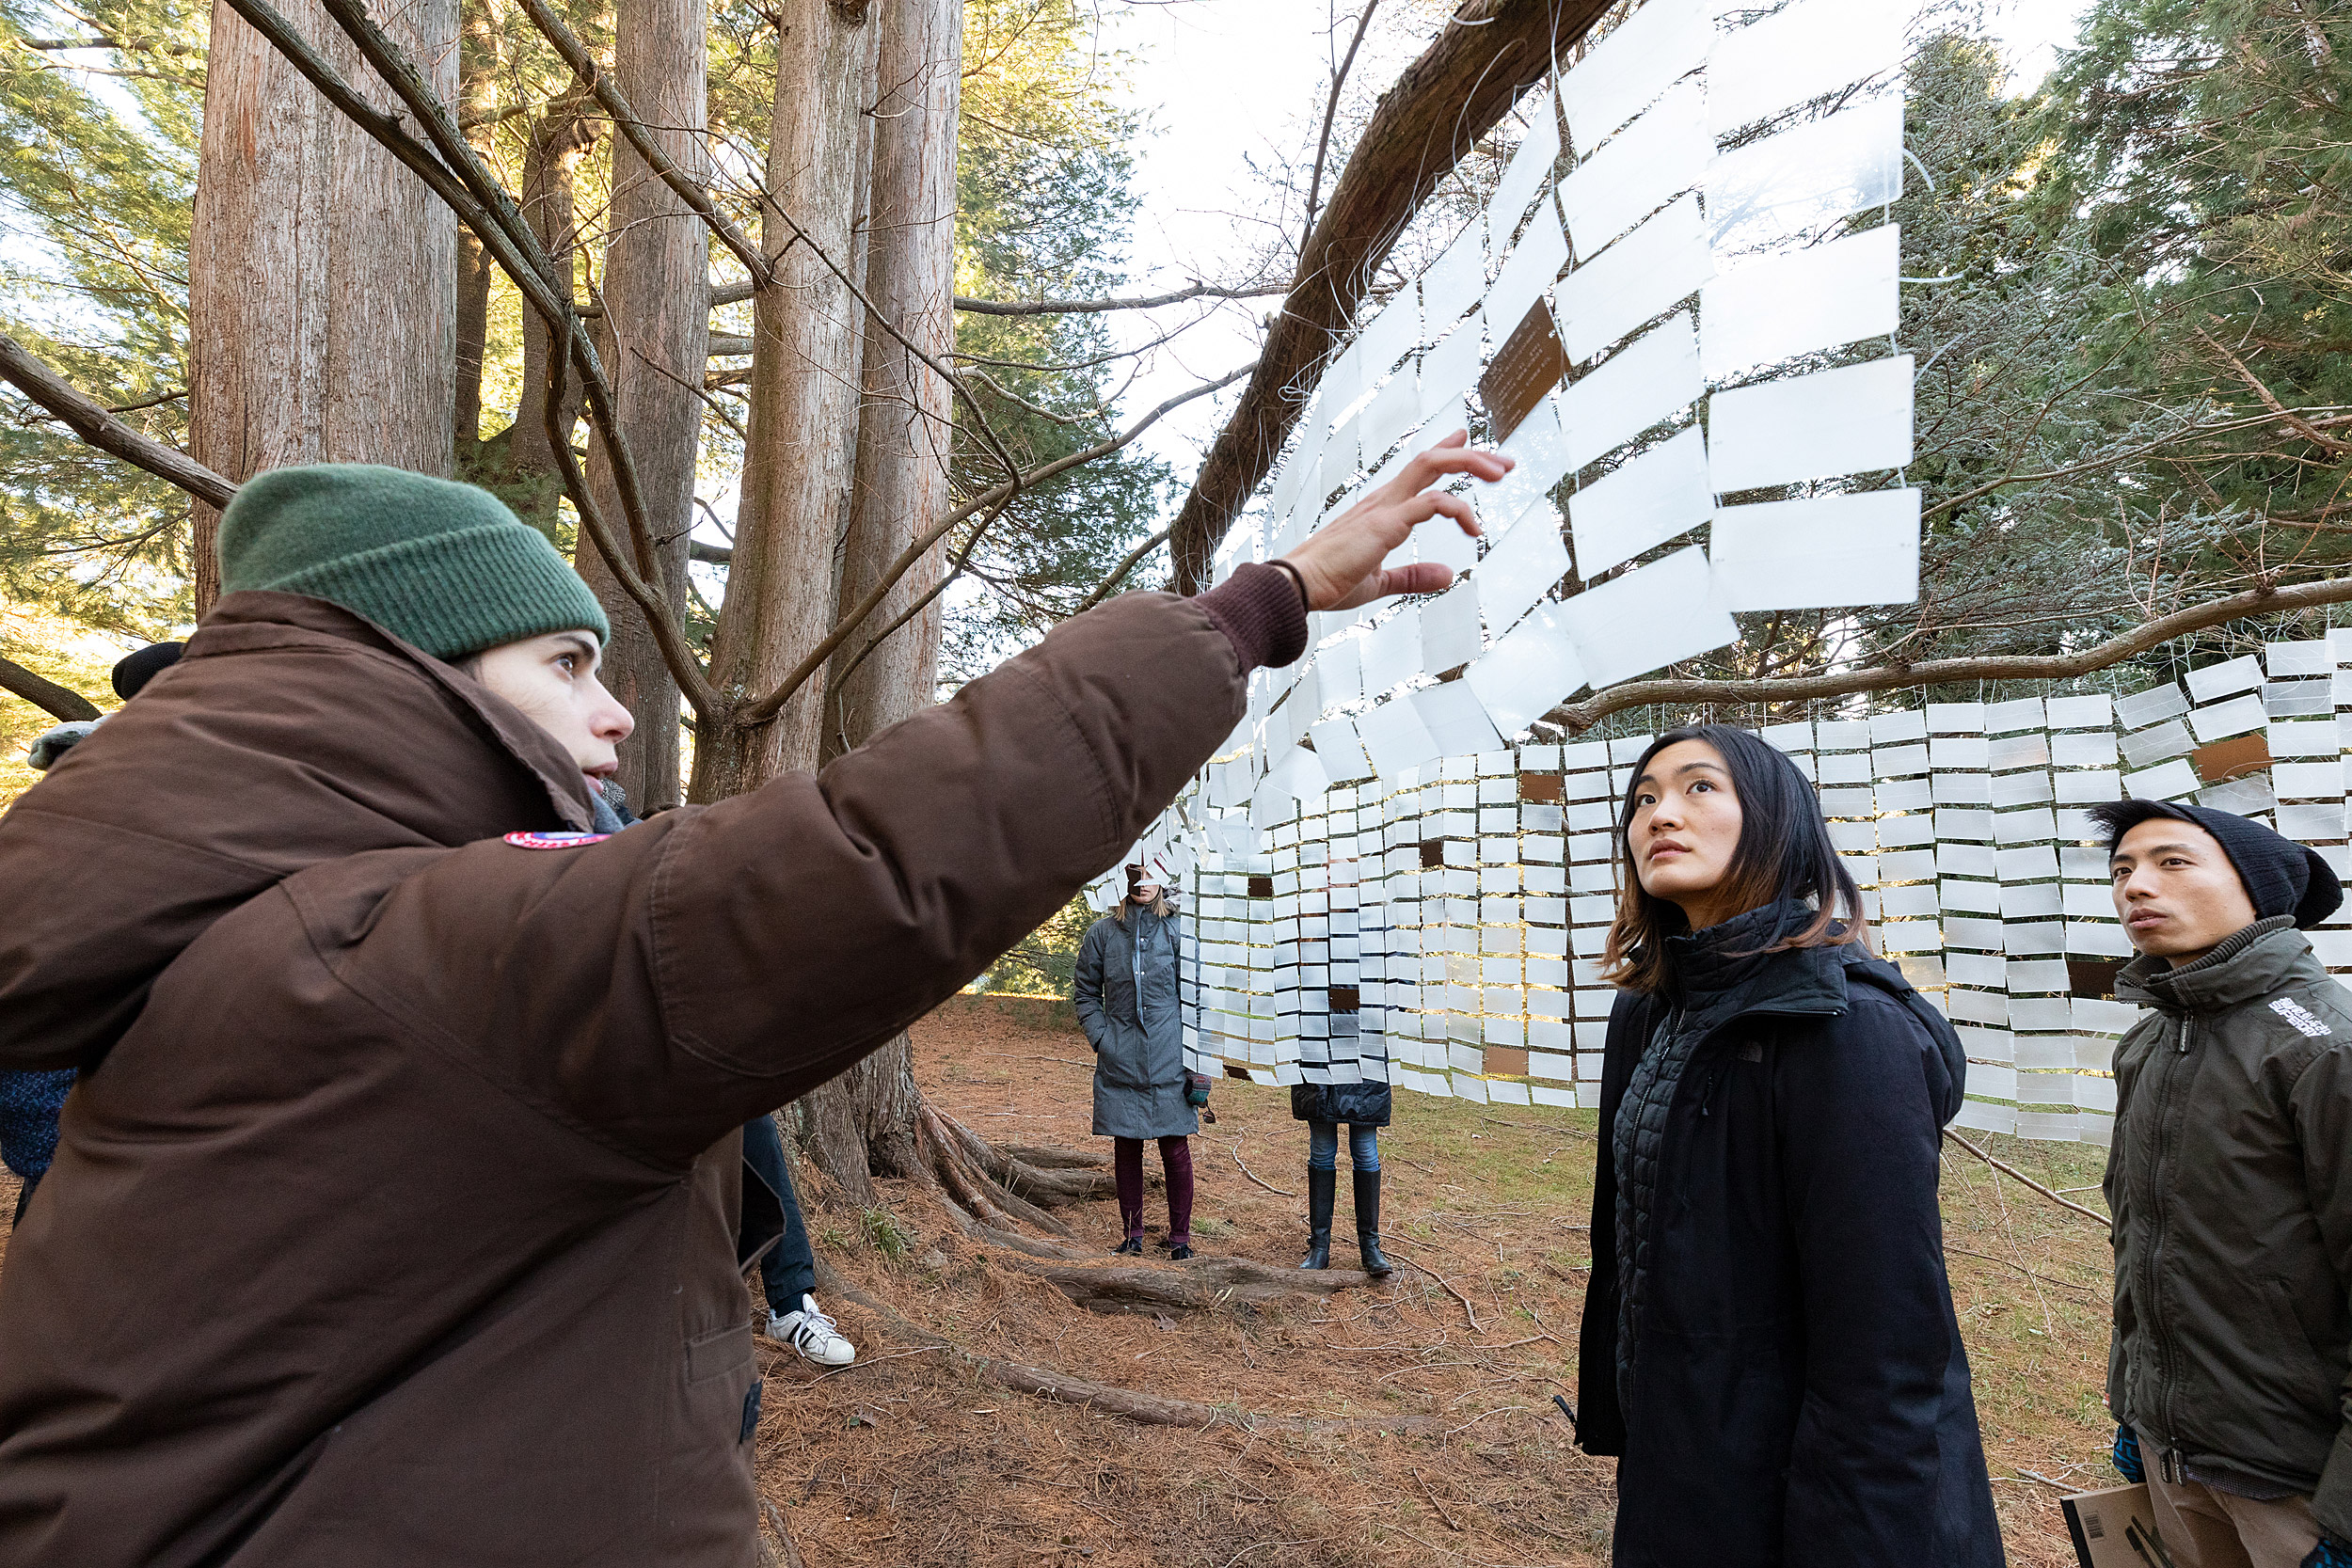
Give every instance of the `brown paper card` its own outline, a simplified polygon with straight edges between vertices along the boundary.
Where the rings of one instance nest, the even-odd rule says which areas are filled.
[[[1520,800],[1527,802],[1560,803],[1564,799],[1564,783],[1562,775],[1522,771],[1518,776]]]
[[[1528,1053],[1525,1049],[1488,1047],[1484,1052],[1484,1072],[1494,1075],[1525,1076],[1529,1070]]]
[[[1491,421],[1490,441],[1501,442],[1510,435],[1549,390],[1560,384],[1571,367],[1546,300],[1539,298],[1502,343],[1478,385]]]
[[[1343,1014],[1357,1013],[1359,1009],[1359,988],[1355,986],[1343,986],[1334,985],[1327,987],[1327,1009],[1330,1013]]]
[[[2191,752],[2189,760],[2200,778],[2208,785],[2217,784],[2271,767],[2272,761],[2264,734],[2256,733],[2209,744]]]
[[[2068,963],[2071,995],[2093,999],[2110,999],[2115,995],[2116,978],[2125,960],[2090,960],[2070,959]]]

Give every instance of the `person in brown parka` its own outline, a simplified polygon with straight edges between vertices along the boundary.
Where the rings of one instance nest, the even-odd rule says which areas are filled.
[[[1452,445],[1428,455],[1276,565],[1246,567],[1198,599],[1130,593],[1057,628],[1037,647],[823,769],[600,835],[589,785],[627,726],[593,676],[605,619],[554,551],[485,492],[379,468],[284,469],[249,481],[222,519],[223,595],[170,670],[0,817],[0,884],[29,891],[0,920],[0,1068],[80,1067],[54,1165],[0,1267],[0,1562],[112,1567],[549,1562],[746,1568],[759,1560],[752,1460],[760,1390],[736,1245],[739,1127],[838,1072],[952,992],[1120,856],[1240,719],[1249,669],[1298,657],[1304,612],[1443,586],[1443,567],[1379,568],[1415,523],[1442,514],[1475,531],[1465,501],[1422,488],[1446,473],[1499,478],[1508,461]]]

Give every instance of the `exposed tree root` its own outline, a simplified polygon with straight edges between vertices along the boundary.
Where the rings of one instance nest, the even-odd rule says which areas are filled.
[[[934,1113],[966,1155],[1004,1191],[1046,1208],[1115,1196],[1116,1175],[1104,1164],[1050,1166],[1037,1164],[1006,1149],[993,1147],[949,1116]]]
[[[1039,1169],[1108,1168],[1110,1162],[1107,1156],[1092,1150],[1006,1143],[995,1146],[1004,1155]]]
[[[966,1144],[966,1140],[985,1151],[986,1146],[936,1111],[926,1101],[917,1101],[917,1135],[930,1166],[954,1199],[969,1212],[1001,1229],[1012,1231],[1021,1221],[1056,1235],[1072,1236],[1069,1226],[999,1183]]]
[[[1434,1417],[1404,1416],[1382,1418],[1320,1419],[1274,1417],[1187,1401],[1165,1399],[1068,1375],[1045,1368],[972,1353],[939,1334],[902,1320],[876,1299],[856,1289],[820,1259],[817,1264],[819,1286],[827,1297],[850,1300],[870,1314],[893,1337],[908,1344],[929,1346],[1000,1386],[1041,1399],[1074,1404],[1141,1424],[1205,1430],[1216,1424],[1246,1431],[1418,1433],[1437,1426]]]

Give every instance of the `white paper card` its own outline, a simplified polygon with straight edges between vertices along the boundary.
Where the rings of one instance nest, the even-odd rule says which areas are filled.
[[[1722,509],[1715,516],[1709,549],[1719,598],[1732,611],[1842,607],[1913,602],[1917,596],[1920,492],[1905,489],[1823,497]]]
[[[1563,344],[1570,357],[1581,362],[1692,293],[1713,275],[1713,262],[1696,195],[1686,195],[1561,280],[1555,294],[1557,319]]]
[[[1489,630],[1499,635],[1536,604],[1566,575],[1570,565],[1568,553],[1549,506],[1533,510],[1495,543],[1478,565],[1475,578],[1480,586],[1480,602]]]
[[[1421,643],[1418,610],[1408,604],[1364,638],[1361,659],[1362,689],[1365,695],[1379,696],[1420,673]]]
[[[1396,440],[1418,422],[1422,412],[1422,401],[1415,370],[1409,365],[1396,374],[1369,404],[1360,418],[1359,432],[1361,447],[1369,460],[1386,451]]]
[[[1891,94],[1755,142],[1715,160],[1706,174],[1707,211],[1719,257],[1806,235],[1865,208],[1888,204],[1900,195],[1902,160],[1902,102],[1900,94]]]
[[[1568,500],[1576,565],[1580,575],[1589,578],[1708,520],[1713,509],[1705,439],[1694,426],[1631,459],[1602,479],[1577,491]]]
[[[1534,103],[1528,131],[1507,166],[1486,212],[1490,246],[1498,253],[1508,244],[1535,192],[1550,184],[1549,176],[1562,150],[1557,120],[1551,103],[1540,98]]]
[[[1437,759],[1441,754],[1413,704],[1401,699],[1381,705],[1358,721],[1359,736],[1376,771],[1384,779],[1392,781],[1400,774]]]
[[[1500,732],[1517,736],[1583,685],[1583,673],[1573,645],[1551,608],[1532,613],[1469,669],[1464,678]]]
[[[1359,741],[1355,724],[1343,716],[1319,721],[1310,731],[1315,752],[1329,778],[1335,780],[1348,780],[1369,776],[1373,770]]]
[[[1340,639],[1315,656],[1314,663],[1321,674],[1321,695],[1327,707],[1350,703],[1363,696],[1361,665],[1362,639],[1351,636]]]
[[[1638,8],[1563,79],[1561,92],[1571,137],[1580,152],[1588,150],[1656,98],[1668,85],[1698,65],[1715,40],[1710,7],[1703,0],[1651,0]]]
[[[1530,221],[1526,233],[1504,263],[1486,300],[1486,313],[1490,319],[1516,323],[1554,280],[1569,261],[1568,245],[1550,203],[1547,201]]]
[[[1454,519],[1441,515],[1416,525],[1412,531],[1411,543],[1419,562],[1444,564],[1458,575],[1468,570],[1477,562],[1477,539],[1466,532]]]
[[[1556,614],[1567,630],[1587,679],[1596,690],[1733,641],[1738,634],[1728,613],[1713,601],[1710,571],[1704,549],[1692,546],[1567,600]]]
[[[1458,680],[1415,691],[1408,697],[1442,756],[1467,756],[1498,750],[1502,744],[1485,710],[1467,682]]]
[[[1389,372],[1406,354],[1419,347],[1422,341],[1420,303],[1417,287],[1409,282],[1358,333],[1358,348],[1368,382]]]
[[[1440,673],[1477,658],[1483,649],[1477,583],[1466,580],[1420,607],[1422,641],[1422,666],[1428,673]]]
[[[1561,393],[1561,420],[1567,432],[1568,468],[1579,469],[1644,430],[1695,402],[1705,391],[1692,319],[1679,313],[1623,349]],[[1908,396],[1905,392],[1905,432],[1908,436]]]
[[[1472,317],[1457,325],[1446,338],[1423,356],[1420,367],[1420,379],[1425,399],[1440,400],[1465,392],[1475,384],[1481,372],[1483,319]]]
[[[1899,317],[1899,226],[1888,224],[1844,239],[1744,265],[1708,283],[1702,297],[1702,366],[1709,380],[1750,367],[1780,361],[1800,354],[1895,332]]]
[[[1546,394],[1497,449],[1514,459],[1516,467],[1501,480],[1473,492],[1473,506],[1482,526],[1490,535],[1499,535],[1545,499],[1551,488],[1569,471],[1567,437],[1562,429],[1557,394]]]
[[[1719,494],[1908,464],[1913,454],[1913,359],[1900,355],[1863,364],[1715,393],[1710,405],[1708,442],[1713,488]]]
[[[1654,210],[1705,178],[1715,146],[1705,129],[1703,96],[1695,81],[1678,85],[1636,122],[1566,176],[1559,187],[1568,230],[1579,254],[1592,255]]]
[[[1909,8],[1883,0],[1801,0],[1774,14],[1715,40],[1707,73],[1710,130],[1719,135],[1848,86],[1899,64],[1905,53],[1904,24]]]
[[[1424,273],[1422,282],[1424,315],[1433,329],[1441,329],[1455,321],[1477,301],[1486,279],[1486,230],[1483,222],[1472,222]]]

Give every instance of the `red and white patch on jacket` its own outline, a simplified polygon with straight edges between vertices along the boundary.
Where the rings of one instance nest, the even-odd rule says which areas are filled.
[[[509,845],[529,849],[542,850],[573,848],[602,842],[612,834],[582,832],[516,832],[503,835],[503,841]]]

